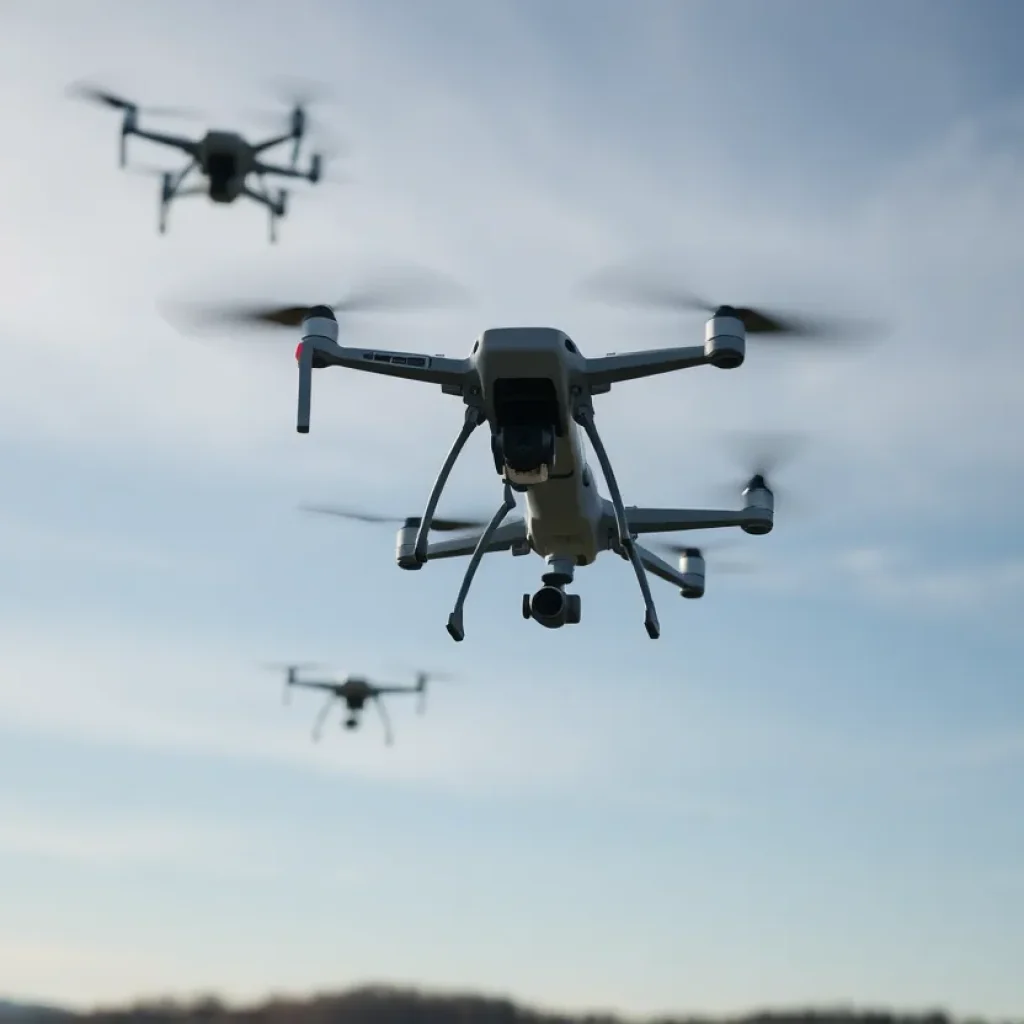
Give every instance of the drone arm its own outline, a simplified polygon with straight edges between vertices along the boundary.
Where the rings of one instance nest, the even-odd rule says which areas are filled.
[[[472,534],[466,537],[462,537],[428,543],[426,554],[428,560],[471,556],[475,551],[482,534]],[[487,553],[507,550],[526,541],[527,537],[526,523],[522,519],[510,523],[499,525],[493,532],[482,550]]]
[[[266,140],[251,147],[253,154],[258,155],[270,149],[296,138],[295,133],[289,132]]]
[[[199,165],[197,160],[194,156],[185,167],[175,174],[165,175],[160,204],[160,221],[161,231],[165,231],[167,207],[175,199],[205,192],[205,188],[197,184],[184,188],[183,184],[190,174]]]
[[[198,154],[198,144],[195,140],[136,128],[129,128],[124,134],[148,140],[152,142],[176,148],[196,158]]]
[[[309,172],[296,168],[283,167],[271,164],[261,162],[257,162],[253,168],[253,173],[260,175],[275,175],[298,179],[307,179],[309,176]]]
[[[259,191],[248,186],[243,186],[241,191],[244,195],[266,207],[270,210],[272,215],[276,213],[276,205],[273,199],[269,196],[265,190]]]
[[[761,523],[767,514],[770,518],[771,514],[768,510],[750,508],[737,511],[729,510],[707,510],[648,508],[628,508],[625,513],[631,535],[736,527],[742,528],[753,522]]]
[[[614,383],[656,375],[708,364],[712,361],[702,345],[672,348],[644,350],[638,352],[587,358],[585,373],[587,382],[595,391],[608,389]]]
[[[466,384],[471,373],[470,359],[457,359],[438,356],[432,357],[416,353],[347,348],[335,344],[322,338],[316,338],[316,362],[322,366],[335,366],[410,380],[441,385],[442,387],[461,390]],[[305,339],[305,344],[309,344],[310,339]]]
[[[291,681],[289,685],[306,688],[327,691],[337,695],[338,683],[295,679]]]
[[[671,565],[655,553],[639,544],[634,544],[635,549],[644,568],[651,574],[677,587],[681,590],[685,589],[686,581],[682,574]]]

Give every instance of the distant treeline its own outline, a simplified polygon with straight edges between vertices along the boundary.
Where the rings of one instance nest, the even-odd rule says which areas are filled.
[[[256,1006],[230,1007],[214,997],[185,1000],[146,1001],[120,1008],[104,1008],[72,1015],[75,1024],[266,1024],[637,1024],[611,1014],[582,1014],[572,1015],[536,1010],[505,999],[463,994],[437,994],[387,986],[367,986],[336,994],[322,994],[307,998],[272,998]],[[960,1020],[935,1009],[914,1014],[840,1008],[816,1010],[765,1011],[727,1019],[711,1017],[685,1016],[648,1019],[644,1024],[1024,1024],[1024,1018],[1019,1022]]]

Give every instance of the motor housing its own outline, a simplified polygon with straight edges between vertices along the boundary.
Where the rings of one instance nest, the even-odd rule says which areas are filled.
[[[730,307],[722,307],[706,322],[704,348],[710,363],[717,368],[730,369],[739,367],[745,361],[745,342],[746,332],[744,322],[731,311]]]
[[[338,323],[334,312],[329,306],[317,305],[308,310],[302,324],[302,339],[296,349],[295,355],[299,370],[298,407],[296,428],[299,433],[308,434],[310,427],[311,405],[312,370],[326,366],[323,355],[317,349],[314,341],[321,340],[336,344],[338,337]]]
[[[740,527],[750,535],[764,535],[772,532],[774,513],[774,495],[761,473],[757,473],[748,482],[742,493],[744,504],[744,511],[750,514],[748,520]]]
[[[679,560],[679,569],[683,579],[680,593],[684,598],[693,599],[701,598],[705,591],[705,576],[706,564],[702,553],[697,549],[689,549],[681,554]]]
[[[416,559],[415,552],[417,535],[422,521],[421,517],[407,517],[397,532],[396,541],[396,560],[398,567],[407,570],[417,570],[422,568],[422,563]]]

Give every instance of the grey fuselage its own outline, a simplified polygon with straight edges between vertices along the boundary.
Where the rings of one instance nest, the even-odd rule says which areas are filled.
[[[554,328],[499,328],[483,331],[470,356],[480,379],[485,413],[490,425],[495,466],[525,498],[527,532],[531,546],[539,555],[570,559],[577,566],[590,565],[607,546],[608,504],[599,493],[593,473],[587,461],[582,431],[571,415],[574,383],[586,363],[569,336]],[[530,442],[543,427],[553,432],[552,459],[545,473],[531,473],[527,467],[538,458],[529,454]],[[509,470],[509,461],[516,461],[509,444],[516,435],[528,438],[519,462],[521,471]]]

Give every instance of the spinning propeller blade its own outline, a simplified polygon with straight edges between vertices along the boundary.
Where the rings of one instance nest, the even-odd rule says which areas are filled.
[[[275,75],[263,83],[263,90],[273,95],[277,100],[293,109],[298,108],[304,110],[311,105],[335,102],[336,90],[322,81],[295,75]]]
[[[412,670],[415,677],[415,685],[418,689],[417,698],[417,712],[421,714],[425,712],[426,706],[427,687],[429,683],[439,681],[452,681],[460,678],[452,673],[440,671],[429,671],[421,669]],[[396,671],[406,672],[410,670],[404,666],[399,669],[396,665]]]
[[[708,552],[712,552],[735,547],[734,543],[722,540],[707,542],[699,545],[691,544],[663,542],[658,543],[654,546],[662,551],[676,556],[685,555],[707,558]],[[715,572],[740,573],[750,573],[758,570],[757,564],[750,562],[737,562],[731,561],[719,562],[715,560]]]
[[[414,517],[395,517],[363,512],[334,506],[304,505],[299,507],[303,511],[330,515],[368,523],[419,525],[419,519]],[[441,532],[449,532],[482,528],[487,525],[487,520],[461,519],[451,519],[436,517],[431,522],[431,529]]]
[[[468,297],[468,293],[454,282],[440,274],[417,268],[392,268],[366,278],[361,286],[353,288],[347,296],[330,305],[337,316],[359,313],[413,311],[462,305]],[[182,320],[172,313],[172,307],[180,310],[190,325],[201,327],[218,325],[298,327],[314,305],[268,305],[253,303],[239,303],[227,305],[197,305],[164,307],[172,320]]]
[[[290,701],[291,686],[295,679],[297,673],[302,670],[307,670],[324,667],[319,663],[312,662],[284,663],[273,662],[262,665],[266,669],[272,671],[282,671],[286,673],[283,692],[283,703],[287,705]]]
[[[806,438],[801,434],[791,431],[758,431],[754,432],[730,432],[727,443],[740,458],[743,463],[753,467],[753,473],[758,473],[766,477],[773,474],[788,463],[792,462],[806,442]]]
[[[778,431],[759,432],[734,432],[729,435],[729,444],[741,465],[746,467],[746,476],[736,482],[740,490],[751,485],[767,485],[774,495],[776,508],[778,508],[780,492],[775,479],[777,472],[792,461],[807,441],[803,436],[794,432]],[[787,487],[783,491],[787,508],[792,505],[793,496]],[[729,488],[730,493],[735,493],[736,484]],[[803,503],[797,501],[797,509]]]
[[[712,302],[645,272],[620,267],[607,269],[590,276],[581,286],[584,293],[607,303],[636,306],[675,312],[702,312],[708,315],[732,316],[741,319],[749,336],[764,336],[774,340],[825,340],[836,342],[849,340],[854,336],[876,331],[879,327],[871,322],[852,318],[821,318]]]
[[[263,83],[262,91],[273,96],[276,101],[287,109],[287,113],[279,111],[272,113],[265,110],[250,111],[247,116],[262,123],[280,125],[287,124],[290,118],[292,131],[298,129],[298,134],[304,138],[314,133],[320,139],[325,138],[325,133],[318,119],[311,118],[310,107],[335,103],[335,90],[322,82],[296,76],[282,76],[278,75]],[[334,138],[329,132],[326,137]]]
[[[66,90],[70,96],[83,99],[125,111],[145,112],[151,115],[188,118],[201,117],[202,113],[192,108],[142,106],[100,87],[84,83],[75,83]]]

